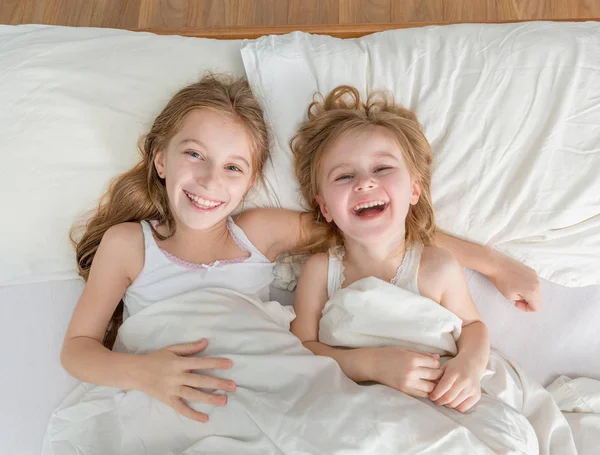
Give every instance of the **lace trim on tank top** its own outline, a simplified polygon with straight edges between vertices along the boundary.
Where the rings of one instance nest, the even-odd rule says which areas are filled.
[[[401,263],[398,267],[394,276],[390,281],[390,283],[397,286],[399,282],[406,267],[406,265],[412,257],[414,253],[414,248],[412,244],[407,247],[405,251],[403,259]]]
[[[343,261],[345,254],[345,249],[341,246],[336,246],[333,252],[332,258],[338,261],[339,264],[338,269],[339,267],[338,281],[336,284],[336,290],[342,289],[343,284],[345,280],[345,267]]]
[[[338,281],[336,284],[336,290],[341,290],[345,281],[345,267],[343,261],[345,254],[345,249],[341,246],[336,246],[331,257],[335,259],[339,262],[339,270]],[[412,245],[410,245],[405,252],[403,259],[401,263],[398,267],[394,276],[389,282],[394,285],[398,285],[398,283],[401,278],[407,263],[409,262],[409,256],[412,256],[414,253],[414,249]]]
[[[236,245],[243,251],[250,253],[249,257],[242,256],[237,258],[218,260],[212,262],[208,264],[199,264],[186,261],[170,253],[157,245],[157,246],[167,259],[176,264],[187,268],[197,270],[202,269],[209,270],[216,268],[220,265],[239,263],[242,263],[246,261],[252,256],[252,252],[239,240],[233,231],[231,224],[233,222],[229,217],[226,224],[229,232]],[[151,222],[154,227],[159,223],[156,220]]]

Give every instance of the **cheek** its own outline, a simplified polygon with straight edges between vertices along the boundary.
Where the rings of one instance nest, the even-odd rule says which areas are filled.
[[[190,173],[190,169],[187,162],[185,160],[171,159],[165,163],[165,172],[167,179],[171,180],[170,184],[176,183]]]
[[[242,176],[236,175],[226,175],[227,187],[231,195],[235,197],[243,197],[250,188],[252,182],[252,178],[246,175]]]
[[[410,178],[402,176],[402,177],[397,176],[395,177],[386,178],[383,182],[383,184],[387,192],[394,195],[402,200],[409,200],[412,192],[412,188]]]
[[[340,198],[340,193],[339,188],[337,188],[333,186],[326,186],[328,187],[324,187],[322,191],[322,195],[323,199],[328,206],[331,205],[335,201],[339,200]]]
[[[344,212],[347,204],[349,190],[343,186],[340,185],[330,186],[330,187],[323,191],[323,198],[327,206],[328,211],[333,214]]]

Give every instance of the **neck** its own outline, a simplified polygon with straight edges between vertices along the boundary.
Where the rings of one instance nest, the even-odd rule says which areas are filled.
[[[229,247],[232,243],[227,225],[227,219],[224,219],[208,229],[200,230],[192,229],[177,221],[175,234],[164,241],[160,242],[160,247],[179,258],[194,263],[209,263],[217,260],[228,259],[230,255],[236,256],[239,252],[235,251],[231,252]],[[158,229],[160,233],[160,225]]]
[[[220,248],[220,245],[226,241],[229,235],[229,232],[226,225],[227,219],[224,219],[208,229],[198,230],[192,229],[181,223],[177,223],[175,234],[171,237],[172,243],[184,245],[189,248],[201,241],[204,250],[216,249]]]
[[[346,248],[345,256],[346,260],[353,263],[374,264],[380,264],[392,262],[402,262],[406,248],[405,234],[403,229],[397,237],[388,241],[366,242],[350,238],[345,238]]]

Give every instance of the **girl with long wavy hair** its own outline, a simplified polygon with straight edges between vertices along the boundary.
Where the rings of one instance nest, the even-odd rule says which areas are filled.
[[[142,355],[110,351],[122,321],[155,302],[201,288],[222,287],[267,301],[276,256],[293,249],[301,238],[301,225],[310,225],[309,215],[304,215],[304,224],[297,212],[274,209],[248,210],[234,220],[231,215],[256,180],[260,179],[269,153],[268,134],[261,106],[254,97],[246,80],[214,75],[209,75],[175,94],[155,120],[140,146],[141,158],[137,165],[114,180],[80,237],[75,229],[73,235],[80,274],[87,282],[66,334],[61,355],[62,366],[75,377],[91,384],[139,390],[167,404],[183,415],[201,422],[207,422],[208,416],[195,410],[188,404],[193,402],[224,406],[227,396],[206,392],[212,390],[233,392],[237,386],[234,382],[213,377],[209,371],[232,368],[231,360],[202,357],[209,340],[172,346]]]

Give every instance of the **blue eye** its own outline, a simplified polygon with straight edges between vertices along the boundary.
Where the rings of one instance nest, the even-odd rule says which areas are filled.
[[[202,159],[202,155],[199,155],[201,154],[197,152],[192,150],[189,150],[185,152],[185,153],[194,158],[198,159]]]
[[[234,165],[229,165],[225,167],[227,168],[226,169],[230,171],[237,172],[242,172],[242,170],[238,167]]]

